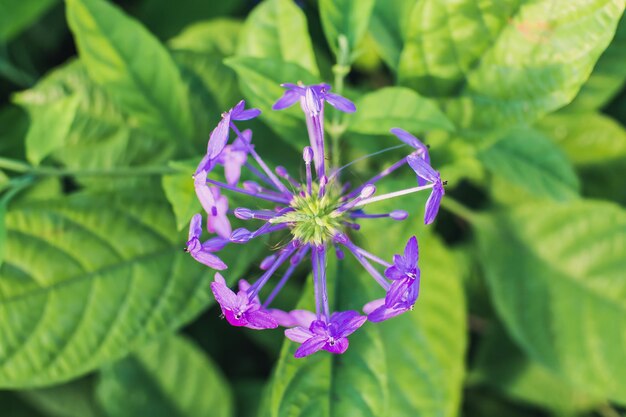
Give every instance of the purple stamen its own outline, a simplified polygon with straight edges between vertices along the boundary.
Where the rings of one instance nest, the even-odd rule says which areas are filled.
[[[390,174],[407,163],[406,157],[400,160],[382,171],[378,174],[368,180],[360,186],[356,188],[347,195],[348,198],[351,198],[359,194],[362,189],[369,184],[373,184]]]
[[[266,270],[273,264],[276,259],[276,255],[273,254],[266,257],[261,261],[260,265],[260,269],[262,270]]]
[[[361,201],[356,204],[355,207],[360,207],[371,203],[401,196],[421,191],[433,188],[434,184],[427,184],[429,185],[415,187],[407,189],[385,194],[378,196],[369,198]]]
[[[312,181],[311,162],[313,158],[314,154],[312,147],[308,146],[304,148],[303,154],[303,158],[305,163],[306,169],[306,179],[307,191],[308,195],[312,195]]]
[[[205,181],[221,188],[236,192],[247,195],[253,196],[262,199],[274,202],[288,205],[291,200],[284,197],[279,197],[271,195],[264,193],[250,191],[244,188],[241,188],[217,181],[209,179]]]
[[[249,220],[254,219],[265,220],[269,220],[277,216],[276,212],[271,211],[267,210],[253,210],[246,208],[241,207],[234,209],[234,216],[242,220]]]
[[[374,185],[369,184],[362,189],[359,196],[352,200],[348,202],[343,204],[338,208],[334,211],[333,215],[337,216],[354,207],[361,201],[370,197],[375,193],[376,189]]]
[[[326,249],[324,245],[319,246],[314,246],[312,250],[312,258],[314,281],[314,285],[316,304],[316,309],[317,319],[328,323],[330,318],[329,314],[328,297],[326,286]]]
[[[359,251],[360,248],[353,244],[345,234],[339,233],[334,237],[335,241],[345,246],[355,257],[361,264],[383,288],[383,289],[388,290],[390,286],[389,282],[375,269]]]
[[[282,178],[286,180],[293,186],[299,189],[300,185],[301,184],[297,181],[291,176],[289,174],[286,168],[282,166],[277,166],[275,169],[276,173]]]
[[[297,249],[295,245],[291,244],[286,247],[267,271],[248,289],[249,299],[251,300],[255,298],[258,293],[269,279],[274,273]]]

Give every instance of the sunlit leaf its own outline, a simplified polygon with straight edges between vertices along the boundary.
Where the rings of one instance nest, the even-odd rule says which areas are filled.
[[[623,347],[626,337],[626,287],[624,277],[626,266],[626,213],[619,207],[609,203],[581,201],[563,205],[543,203],[526,205],[478,223],[477,230],[482,263],[496,308],[508,331],[526,354],[585,392],[601,397],[606,396],[623,404],[626,400],[626,378]]]
[[[164,46],[137,21],[125,15],[121,10],[107,2],[96,0],[70,0],[66,2],[68,22],[75,38],[81,60],[85,66],[90,77],[107,91],[120,105],[125,111],[155,135],[169,137],[174,141],[189,141],[193,135],[193,127],[187,89],[173,60]]]
[[[416,5],[416,0],[376,0],[373,12],[370,21],[370,32],[377,46],[377,50],[382,58],[393,70],[397,70],[400,58],[400,54],[404,46],[405,36],[412,8]]]
[[[320,0],[319,5],[321,20],[328,44],[332,50],[337,54],[339,49],[338,37],[342,35],[346,37],[348,49],[352,55],[355,53],[368,27],[369,21],[376,0]]]
[[[368,134],[389,134],[390,129],[394,127],[400,127],[415,134],[435,129],[453,130],[454,126],[438,108],[436,102],[422,97],[410,89],[401,87],[388,87],[377,91],[364,95],[356,102],[357,112],[349,120],[349,129],[356,132]]]

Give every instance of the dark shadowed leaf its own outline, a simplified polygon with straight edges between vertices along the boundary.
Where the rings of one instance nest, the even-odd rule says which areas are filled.
[[[370,33],[377,47],[378,53],[388,66],[394,70],[397,70],[400,58],[400,54],[403,48],[408,24],[412,8],[416,5],[416,0],[376,0],[370,21]]]
[[[40,17],[44,13],[54,5],[59,0],[31,0],[27,1],[17,0],[3,0],[0,4],[0,42],[7,41],[25,29]]]
[[[181,336],[171,336],[152,342],[136,351],[128,357],[102,369],[96,391],[98,401],[109,417],[193,417],[197,416],[228,417],[232,415],[232,396],[229,386],[215,364],[191,341]]]

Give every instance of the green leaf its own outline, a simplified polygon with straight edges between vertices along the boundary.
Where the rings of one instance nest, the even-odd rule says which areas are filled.
[[[489,47],[493,45],[515,11],[521,0],[490,0],[478,2],[471,0],[459,0],[452,2],[443,2],[436,0],[422,0],[412,9],[405,46],[401,53],[398,74],[400,83],[416,89],[423,94],[431,96],[444,96],[449,95],[459,88],[466,75],[477,63]]]
[[[57,2],[57,0],[31,0],[27,1],[17,0],[3,0],[0,4],[0,43],[7,41],[17,35],[34,22]]]
[[[202,209],[195,192],[192,176],[197,166],[198,161],[194,159],[193,161],[171,161],[168,165],[172,168],[180,170],[180,173],[162,176],[162,187],[175,215],[177,230],[181,230],[188,226],[193,215],[202,211]]]
[[[496,309],[513,338],[529,357],[537,361],[582,390],[594,396],[607,397],[619,403],[626,403],[626,368],[619,366],[624,360],[623,344],[626,337],[622,324],[626,313],[626,289],[624,278],[626,267],[626,211],[613,204],[588,201],[579,201],[564,205],[541,203],[527,205],[502,213],[490,220],[484,219],[476,227],[482,263]]]
[[[403,48],[412,8],[416,5],[416,0],[376,0],[374,8],[370,20],[370,33],[377,46],[377,51],[381,57],[391,69],[397,71],[401,52]]]
[[[244,57],[228,58],[225,63],[237,72],[241,89],[244,95],[251,105],[258,108],[262,111],[261,118],[288,143],[292,145],[300,152],[307,136],[303,113],[299,106],[293,106],[285,110],[275,111],[271,109],[273,104],[281,97],[285,90],[279,84],[301,81],[308,85],[318,82],[317,78],[298,65],[271,59],[264,59]]]
[[[59,99],[52,103],[29,105],[25,104],[31,118],[31,122],[26,139],[26,155],[29,161],[33,164],[38,165],[42,160],[53,152],[63,147],[75,117],[80,101],[77,96],[68,96]]]
[[[623,64],[623,51],[626,50],[626,15],[623,15],[618,25],[615,36],[608,47],[600,57],[595,66],[591,75],[579,92],[573,102],[565,108],[573,110],[595,110],[604,106],[620,92],[626,81],[626,68]]]
[[[339,36],[342,35],[346,37],[350,54],[354,57],[354,55],[368,27],[371,14],[376,0],[320,0],[319,5],[320,15],[324,32],[328,43],[332,51],[337,55],[339,48]]]
[[[204,87],[216,100],[221,108],[217,115],[226,109],[230,108],[241,99],[241,94],[238,89],[236,75],[232,69],[223,64],[224,58],[234,55],[242,26],[241,22],[228,19],[218,19],[213,21],[197,23],[187,28],[175,38],[168,43],[174,51],[174,56],[177,62],[187,69],[193,72],[202,82]]]
[[[202,415],[220,417],[232,416],[232,395],[226,381],[214,363],[191,341],[180,336],[171,336],[151,343],[139,349],[127,358],[104,368],[101,372],[96,394],[100,404],[110,417],[138,417],[142,416],[191,417]]]
[[[601,398],[593,398],[570,386],[567,380],[558,377],[538,363],[527,358],[515,345],[500,325],[489,327],[487,332],[482,335],[478,349],[474,374],[474,378],[492,388],[502,392],[511,399],[548,408],[554,410],[569,414],[591,410],[603,402]]]
[[[13,100],[28,109],[38,109],[31,112],[32,124],[39,125],[50,125],[50,121],[44,117],[47,111],[41,109],[62,107],[67,102],[79,101],[70,127],[58,148],[50,156],[71,170],[103,170],[140,165],[157,166],[170,159],[176,150],[176,144],[168,139],[147,133],[133,123],[105,91],[88,78],[86,71],[80,61],[72,61],[49,74],[33,88],[17,94]],[[145,180],[137,178],[125,178],[121,181],[107,180],[100,178],[81,178],[80,182],[91,187],[96,186],[102,188],[132,187]],[[56,124],[49,128],[53,131],[59,128]]]
[[[399,127],[415,133],[421,133],[435,129],[454,130],[454,126],[439,109],[434,101],[422,97],[410,89],[402,87],[387,87],[362,96],[356,103],[357,111],[350,119],[349,130],[360,133],[369,134],[389,134],[390,128]]]
[[[61,382],[89,371],[118,358],[155,335],[175,329],[194,317],[211,302],[209,270],[195,261],[182,251],[184,238],[177,235],[169,206],[163,197],[119,191],[115,193],[78,194],[56,200],[25,202],[10,209],[6,216],[7,240],[5,261],[0,269],[0,387],[30,387]]]
[[[499,32],[492,31],[493,44],[481,54],[481,59],[468,69],[464,82],[458,88],[462,95],[447,100],[447,113],[460,127],[476,129],[490,129],[494,127],[532,121],[567,104],[573,99],[589,76],[599,56],[609,44],[624,9],[624,0],[539,0],[522,4],[513,16],[506,19]],[[446,74],[438,69],[433,71],[433,76]],[[439,27],[445,27],[444,22],[439,22]]]
[[[234,19],[223,18],[208,21],[204,21],[196,23],[187,27],[179,34],[174,38],[168,41],[168,45],[175,50],[182,50],[214,54],[220,55],[224,57],[234,55],[236,50],[242,28],[242,22]]]
[[[481,151],[478,156],[485,166],[489,170],[496,176],[522,187],[534,195],[542,197],[548,197],[561,201],[578,198],[579,184],[578,179],[570,163],[564,154],[547,138],[539,132],[529,129],[512,129],[490,147]]]
[[[156,136],[169,137],[173,142],[188,141],[193,137],[193,126],[187,89],[176,65],[166,49],[137,21],[127,16],[116,7],[107,2],[99,0],[68,0],[66,4],[68,21],[75,38],[80,56],[91,78],[109,93],[130,116]]]
[[[542,131],[558,145],[575,165],[580,166],[602,165],[613,160],[626,160],[626,130],[618,122],[607,116],[597,113],[565,113],[559,112],[548,116],[540,121],[536,127]]]
[[[6,211],[6,206],[4,202],[0,202],[0,266],[1,268],[5,257],[6,245],[7,234],[5,221]]]
[[[244,25],[239,43],[237,56],[269,59],[293,64],[297,64],[315,76],[319,76],[319,71],[316,63],[305,15],[292,0],[267,0],[258,5],[249,15]],[[294,82],[285,80],[283,82]]]
[[[19,395],[30,404],[49,417],[104,417],[104,413],[96,402],[94,394],[94,377],[88,377],[69,382],[69,383],[41,389],[19,391]]]

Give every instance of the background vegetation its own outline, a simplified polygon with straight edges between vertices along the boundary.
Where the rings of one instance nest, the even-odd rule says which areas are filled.
[[[262,1],[126,0],[115,3],[102,0],[4,0],[0,1],[0,353],[0,415],[5,416],[113,417],[134,416],[442,416],[620,416],[626,404],[626,117],[626,29],[623,0],[376,0]],[[329,82],[357,103],[358,112],[330,124],[329,133],[339,137],[344,162],[394,144],[387,130],[397,125],[418,135],[431,146],[433,164],[448,182],[444,208],[434,228],[422,226],[423,197],[407,197],[398,204],[413,215],[404,223],[367,224],[362,230],[368,245],[385,257],[401,250],[409,235],[419,236],[423,287],[415,311],[379,325],[370,324],[352,337],[350,350],[340,358],[323,353],[301,361],[292,358],[294,347],[278,330],[262,332],[231,328],[220,318],[209,288],[213,274],[182,252],[189,218],[201,209],[195,198],[191,175],[222,112],[243,97],[264,112],[252,125],[258,149],[272,162],[300,172],[300,149],[306,142],[304,120],[298,109],[273,114],[269,107],[281,94],[280,82]],[[372,297],[375,285],[350,267],[336,275],[340,305],[353,307]],[[228,280],[258,275],[258,263],[270,241],[228,252]],[[349,175],[363,178],[395,159],[391,152],[354,165]],[[297,304],[308,271],[302,270],[300,279],[285,290],[284,308]],[[413,174],[395,176],[396,188],[415,183]],[[337,48],[339,34],[348,39],[348,55]]]

